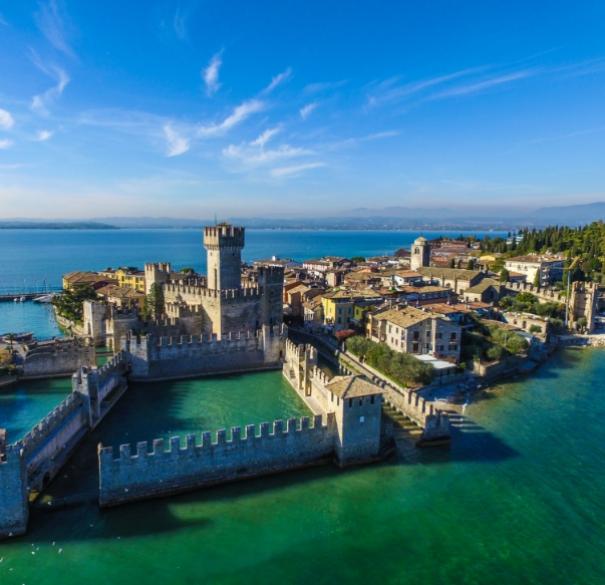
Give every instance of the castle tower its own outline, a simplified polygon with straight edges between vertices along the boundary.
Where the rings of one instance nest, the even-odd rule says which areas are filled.
[[[283,267],[271,266],[260,266],[258,269],[258,285],[261,291],[261,324],[272,326],[281,324],[283,317],[283,294],[284,272]]]
[[[145,293],[149,295],[154,284],[165,284],[170,278],[170,274],[172,271],[172,267],[170,263],[165,262],[161,263],[146,263],[144,267],[145,275]]]
[[[416,270],[421,267],[425,267],[430,265],[430,243],[423,237],[421,236],[415,240],[412,246],[410,266],[412,270]]]
[[[204,246],[207,251],[207,276],[208,288],[214,290],[241,289],[241,252],[244,246],[244,228],[223,223],[213,226],[204,228]]]

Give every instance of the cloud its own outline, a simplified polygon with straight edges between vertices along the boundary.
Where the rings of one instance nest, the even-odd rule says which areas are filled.
[[[207,67],[203,70],[202,75],[206,88],[206,95],[211,96],[217,92],[220,87],[219,78],[219,71],[222,64],[222,50],[212,57]]]
[[[14,123],[14,119],[10,112],[6,110],[0,108],[0,129],[7,130],[13,127]]]
[[[13,146],[13,141],[9,139],[0,139],[0,150],[5,150]]]
[[[231,129],[244,121],[250,116],[263,110],[265,106],[264,102],[253,98],[242,103],[233,109],[232,113],[221,122],[213,124],[200,126],[197,131],[198,137],[210,137],[223,135]]]
[[[63,18],[57,0],[48,0],[47,2],[40,4],[40,10],[35,16],[38,27],[50,43],[54,47],[61,52],[75,59],[75,54],[68,42]]]
[[[388,130],[361,136],[348,138],[328,145],[328,150],[337,150],[341,148],[356,146],[362,143],[394,137],[399,135],[401,133],[396,130]]]
[[[163,133],[167,143],[166,156],[171,157],[179,156],[187,152],[190,148],[190,144],[188,139],[180,134],[169,124],[165,124],[163,127]]]
[[[239,161],[246,166],[260,166],[264,164],[270,164],[280,160],[300,157],[313,154],[313,151],[298,147],[294,147],[286,144],[272,149],[266,149],[255,147],[248,145],[230,145],[223,149],[222,153],[226,158]]]
[[[35,140],[39,142],[44,142],[48,140],[52,137],[54,133],[52,131],[46,130],[40,130],[36,133],[36,137]]]
[[[0,26],[9,26],[8,22],[4,19],[3,15],[0,12]]]
[[[282,130],[279,126],[272,128],[266,130],[258,136],[255,140],[251,142],[251,145],[256,146],[263,147],[276,135]]]
[[[61,68],[54,65],[46,65],[39,57],[36,52],[31,51],[30,57],[33,63],[37,68],[48,76],[56,81],[56,85],[50,88],[41,94],[36,95],[32,98],[31,109],[41,115],[47,116],[50,113],[48,109],[57,98],[61,96],[64,90],[70,82],[70,76]]]
[[[265,87],[261,93],[264,95],[268,95],[269,94],[280,85],[284,83],[289,80],[292,74],[292,70],[289,66],[286,70],[273,77],[270,83]]]
[[[404,84],[398,84],[399,77],[392,77],[373,85],[372,90],[367,99],[368,106],[374,107],[396,102],[434,87],[477,72],[485,69],[485,67],[479,67],[464,69],[447,74]]]
[[[299,175],[305,171],[314,169],[326,166],[324,162],[311,162],[297,165],[288,166],[284,167],[278,167],[271,170],[271,175],[276,178],[293,177]]]
[[[498,86],[507,84],[536,75],[537,69],[527,69],[485,79],[475,82],[457,86],[441,91],[431,96],[429,99],[440,99],[470,95],[485,91]]]
[[[316,101],[311,103],[307,104],[300,109],[299,112],[300,115],[303,120],[306,120],[310,115],[318,106],[319,105]]]
[[[309,94],[314,94],[321,93],[333,89],[337,89],[341,87],[347,83],[347,80],[338,80],[340,81],[326,82],[320,82],[308,84],[304,89],[304,93]]]
[[[186,22],[187,16],[182,10],[180,6],[178,6],[173,17],[173,28],[176,35],[180,40],[187,40],[187,33]]]

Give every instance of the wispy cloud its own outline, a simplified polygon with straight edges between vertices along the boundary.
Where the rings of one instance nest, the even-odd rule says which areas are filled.
[[[7,130],[14,126],[14,119],[10,112],[4,109],[0,109],[0,129]]]
[[[173,29],[177,37],[181,40],[187,40],[187,28],[186,24],[187,16],[185,12],[183,11],[181,6],[177,6],[176,10],[173,17]]]
[[[13,141],[9,139],[0,139],[0,150],[5,150],[13,146]]]
[[[200,138],[219,136],[224,134],[247,119],[250,116],[263,110],[265,106],[264,102],[256,99],[251,99],[242,103],[233,109],[232,113],[221,122],[207,125],[203,125],[199,127],[197,133]]]
[[[172,157],[179,156],[187,152],[190,148],[190,144],[188,139],[176,131],[171,124],[165,124],[163,127],[163,131],[166,142],[166,157]]]
[[[40,130],[36,133],[36,137],[35,140],[39,142],[43,142],[47,141],[52,137],[54,133],[52,131],[43,129],[45,130]]]
[[[38,27],[50,43],[58,50],[68,56],[75,58],[75,54],[68,41],[64,19],[63,11],[59,5],[57,0],[49,0],[40,4],[40,8],[35,16]]]
[[[294,177],[299,175],[306,171],[326,166],[324,162],[312,162],[308,163],[301,163],[303,164],[275,168],[271,170],[271,175],[276,178]]]
[[[211,96],[217,92],[220,87],[219,77],[219,73],[222,62],[222,50],[212,57],[207,67],[203,70],[202,75],[206,88],[206,95]]]
[[[256,148],[249,145],[230,145],[222,150],[223,157],[241,162],[246,166],[257,166],[274,163],[280,160],[287,159],[296,158],[313,154],[313,151],[298,147],[295,147],[285,144],[272,149]]]
[[[251,142],[251,145],[256,146],[263,147],[276,135],[282,130],[279,126],[278,127],[270,128],[266,130],[258,136],[255,140]]]
[[[449,88],[432,95],[429,99],[440,99],[454,97],[465,96],[483,92],[490,89],[534,76],[540,71],[537,69],[527,69],[501,75],[499,75],[478,81]]]
[[[338,81],[318,82],[309,84],[305,86],[303,91],[307,94],[315,94],[324,92],[330,90],[337,89],[341,87],[347,83],[347,80],[340,80]]]
[[[274,90],[281,85],[290,79],[292,75],[292,70],[289,66],[286,70],[273,77],[271,81],[263,90],[260,94],[266,95],[270,94]]]
[[[31,109],[40,115],[49,116],[49,107],[57,98],[61,96],[64,90],[70,82],[70,78],[64,70],[56,66],[52,66],[46,71],[50,76],[54,76],[56,80],[56,84],[41,94],[33,96],[31,104]]]
[[[396,130],[389,130],[385,131],[377,132],[361,136],[347,138],[328,145],[328,150],[338,150],[338,149],[356,146],[363,143],[390,138],[398,136],[400,132]]]
[[[368,106],[373,107],[380,106],[398,101],[423,92],[429,89],[472,74],[485,69],[484,67],[464,69],[443,75],[403,84],[399,83],[400,77],[392,77],[372,85],[369,93],[367,99]]]
[[[318,106],[318,102],[312,102],[308,104],[307,104],[300,109],[299,112],[300,115],[303,120],[306,120],[311,114]]]

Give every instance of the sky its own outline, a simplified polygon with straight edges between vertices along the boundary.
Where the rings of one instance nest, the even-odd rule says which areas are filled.
[[[522,208],[605,201],[605,2],[596,1],[372,1],[300,0],[248,1],[0,0],[0,218],[97,218],[117,216],[193,218],[345,215],[352,208],[475,206],[514,206]]]

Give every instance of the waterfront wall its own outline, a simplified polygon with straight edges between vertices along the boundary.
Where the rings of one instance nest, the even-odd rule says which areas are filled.
[[[6,445],[0,445],[0,539],[19,535],[25,533],[29,514],[27,498],[27,489],[25,463],[18,446]]]
[[[232,427],[230,439],[225,430],[218,430],[214,442],[211,433],[205,432],[199,437],[188,435],[183,446],[180,436],[171,438],[167,447],[162,439],[155,439],[151,446],[146,442],[137,443],[136,450],[132,451],[130,445],[121,445],[116,458],[113,447],[99,446],[99,475],[100,481],[99,500],[101,506],[113,506],[131,501],[174,494],[224,482],[280,472],[321,462],[333,456],[337,434],[334,415],[318,416],[313,417],[312,427],[308,418],[281,420],[274,421],[272,425],[263,422],[258,428],[248,424],[242,433],[241,427]]]
[[[230,333],[221,340],[211,335],[170,337],[142,336],[130,336],[122,339],[121,346],[128,354],[131,367],[131,378],[140,380],[172,379],[212,374],[252,371],[280,367],[283,326],[270,327],[266,326],[257,331],[248,331],[235,334]]]
[[[109,411],[126,389],[126,375],[128,364],[125,353],[114,356],[101,368],[81,368],[72,376],[72,392],[21,439],[12,445],[6,445],[5,433],[0,429],[0,538],[25,532],[28,513],[28,495],[40,493],[58,473],[82,439]]]
[[[87,345],[75,340],[56,340],[52,341],[39,343],[24,350],[22,369],[23,377],[32,379],[59,376],[69,376],[77,369],[82,366],[92,366],[95,362],[95,350],[91,345]]]
[[[373,382],[382,388],[384,400],[423,429],[419,442],[429,442],[434,440],[445,439],[451,436],[451,430],[449,416],[436,408],[432,402],[426,400],[417,392],[398,385],[367,364],[360,362],[358,358],[349,352],[341,352],[340,355],[362,371],[366,371]]]

